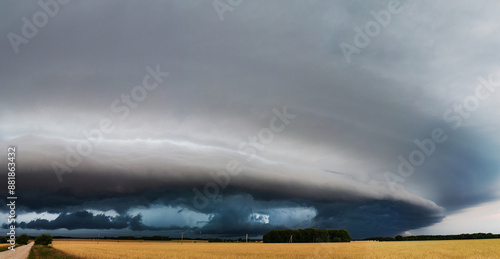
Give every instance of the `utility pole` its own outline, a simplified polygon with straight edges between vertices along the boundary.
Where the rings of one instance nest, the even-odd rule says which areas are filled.
[[[99,243],[100,233],[99,231],[98,234],[97,245]]]
[[[182,231],[181,240],[181,246],[183,242],[183,233]]]
[[[246,243],[248,243],[248,234],[246,234]]]

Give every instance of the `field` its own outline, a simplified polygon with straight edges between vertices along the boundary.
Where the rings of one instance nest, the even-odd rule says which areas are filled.
[[[373,241],[344,243],[298,243],[290,244],[240,243],[188,243],[144,241],[102,241],[97,244],[96,242],[80,240],[54,240],[53,247],[71,255],[83,258],[213,258],[500,258],[500,239],[486,239],[482,240],[420,241],[384,242],[377,242]]]
[[[3,251],[4,251],[8,250],[8,246],[10,246],[10,244],[0,244],[0,252]]]

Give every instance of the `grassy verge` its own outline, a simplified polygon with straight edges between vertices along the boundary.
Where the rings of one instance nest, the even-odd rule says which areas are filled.
[[[1,244],[0,247],[0,252],[2,252],[8,250],[8,246],[9,248],[10,244]],[[23,245],[16,244],[15,247],[18,247]]]
[[[28,259],[48,258],[49,259],[78,259],[78,257],[75,257],[67,254],[50,246],[36,245],[35,244],[32,248],[28,257]]]

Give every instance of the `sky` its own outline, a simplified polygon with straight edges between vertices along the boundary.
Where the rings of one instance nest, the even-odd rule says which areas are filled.
[[[137,1],[7,1],[0,7],[0,166],[7,168],[8,147],[16,146],[16,220],[19,233],[77,236],[161,235],[193,237],[258,237],[274,228],[346,228],[354,238],[421,234],[500,233],[500,121],[500,84],[499,19],[500,4],[496,1],[297,1],[293,0]],[[0,207],[1,227],[8,228],[9,207]],[[0,191],[7,194],[7,184],[1,184]]]

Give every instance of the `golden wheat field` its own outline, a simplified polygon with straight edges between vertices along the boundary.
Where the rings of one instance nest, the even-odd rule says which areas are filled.
[[[176,242],[132,241],[102,241],[98,244],[92,241],[72,240],[55,240],[52,246],[68,254],[84,258],[100,258],[104,259],[119,258],[500,258],[500,239],[491,239],[489,240],[465,240],[435,241],[365,242],[337,243],[303,243],[285,244],[245,243],[185,243],[181,244]]]

